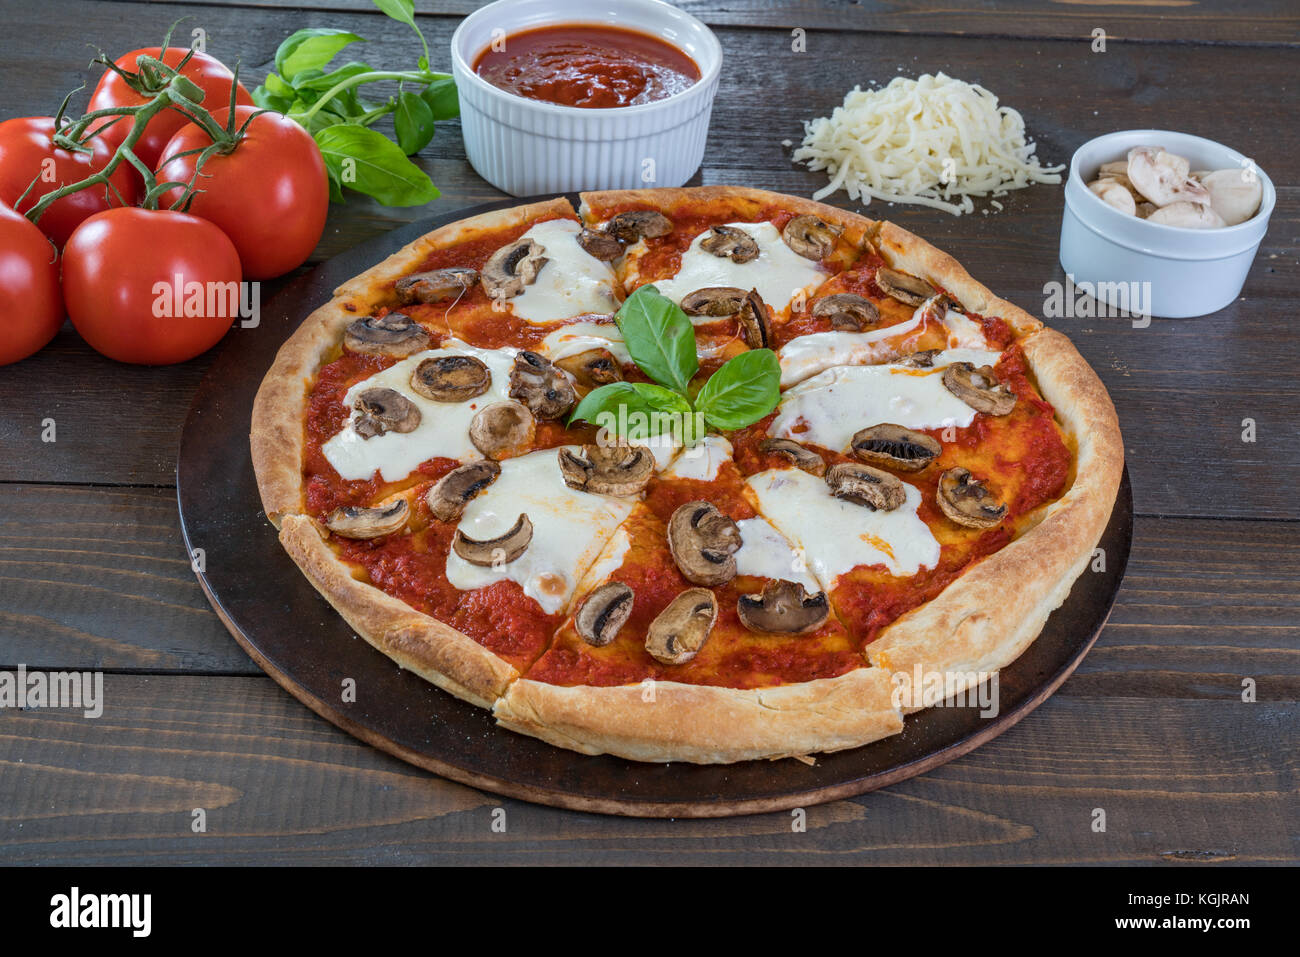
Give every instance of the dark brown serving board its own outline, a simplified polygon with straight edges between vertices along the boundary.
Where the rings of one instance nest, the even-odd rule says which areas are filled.
[[[907,717],[902,733],[859,749],[819,756],[812,766],[793,759],[712,766],[647,764],[571,752],[495,726],[489,712],[465,703],[401,669],[359,637],[300,574],[262,512],[249,455],[248,432],[254,394],[282,342],[308,314],[331,297],[333,289],[426,232],[458,219],[527,201],[514,199],[471,208],[403,227],[342,254],[287,285],[264,306],[256,329],[233,329],[196,392],[182,435],[177,466],[178,499],[184,537],[191,554],[203,550],[198,578],[210,602],[237,641],[269,675],[312,710],[349,733],[397,757],[463,784],[515,798],[583,811],[649,817],[715,817],[804,807],[862,793],[918,775],[960,756],[1011,727],[1041,703],[1074,671],[1105,623],[1124,573],[1132,538],[1132,500],[1127,470],[1102,545],[1106,570],[1086,570],[1029,650],[1000,674],[999,715],[983,719],[975,707],[938,707]],[[344,682],[355,680],[355,702],[343,701]]]

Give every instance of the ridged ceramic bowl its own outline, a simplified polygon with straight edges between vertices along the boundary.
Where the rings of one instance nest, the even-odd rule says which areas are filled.
[[[579,190],[681,186],[701,165],[722,61],[721,48],[714,34],[701,21],[659,0],[499,0],[464,18],[451,40],[452,68],[459,94],[463,135],[469,162],[482,177],[502,191],[518,196]],[[700,80],[684,91],[653,103],[605,109],[571,107],[531,100],[500,89],[473,73],[474,60],[498,37],[537,27],[570,23],[608,25],[632,29],[661,38],[691,56],[701,72]]]

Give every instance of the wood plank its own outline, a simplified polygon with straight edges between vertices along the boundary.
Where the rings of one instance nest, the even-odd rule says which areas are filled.
[[[1198,0],[1131,0],[1122,4],[1083,0],[960,0],[956,2],[917,0],[904,5],[877,0],[855,0],[850,4],[829,0],[678,0],[676,5],[713,26],[741,26],[812,30],[1026,38],[1091,38],[1093,29],[1101,27],[1110,39],[1137,41],[1180,41],[1196,43],[1295,44],[1300,25],[1294,6],[1283,0],[1256,0],[1233,4],[1230,11]],[[278,7],[309,5],[313,10],[365,12],[371,6],[364,0],[310,0],[310,4],[265,0],[206,0],[211,5]],[[471,0],[416,0],[416,12],[423,17],[446,15],[463,16],[485,4]],[[171,4],[175,0],[146,0]]]
[[[434,778],[346,737],[263,678],[109,675],[104,680],[105,711],[97,720],[69,711],[6,712],[0,727],[0,858],[12,864],[456,863],[537,864],[648,862],[711,864],[816,863],[820,864],[1121,863],[1158,864],[1186,858],[1237,864],[1295,861],[1296,757],[1285,738],[1300,714],[1295,700],[1242,704],[1230,688],[1219,700],[1100,698],[1070,694],[1073,682],[1009,732],[953,764],[889,789],[807,810],[807,833],[793,833],[789,813],[705,821],[641,821],[581,815],[502,799]],[[506,809],[506,835],[491,832],[492,811]],[[206,833],[191,832],[194,808],[205,809]],[[1093,808],[1106,810],[1106,832],[1092,832]]]

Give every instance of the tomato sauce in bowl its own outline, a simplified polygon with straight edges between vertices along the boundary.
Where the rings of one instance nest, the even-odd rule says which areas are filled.
[[[685,90],[701,80],[701,70],[690,56],[666,41],[639,31],[607,25],[560,24],[511,33],[500,45],[492,44],[480,52],[471,66],[475,73],[497,88],[528,99],[586,109],[605,109],[632,106],[663,100]]]

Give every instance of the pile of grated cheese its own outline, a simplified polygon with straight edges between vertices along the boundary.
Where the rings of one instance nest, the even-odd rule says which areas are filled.
[[[913,79],[898,77],[881,89],[854,88],[830,116],[804,122],[805,136],[792,158],[814,170],[827,170],[832,179],[812,196],[819,200],[843,188],[850,198],[867,206],[873,197],[893,202],[915,203],[959,214],[974,212],[971,196],[999,196],[1034,183],[1059,183],[1064,166],[1042,167],[1034,153],[1037,145],[1027,141],[1023,118],[1013,108],[998,105],[998,98],[988,90],[940,73]]]

